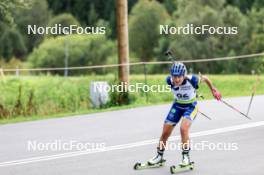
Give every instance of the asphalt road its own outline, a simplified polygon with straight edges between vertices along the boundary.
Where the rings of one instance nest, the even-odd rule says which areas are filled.
[[[167,161],[164,167],[156,169],[150,169],[137,171],[133,170],[133,165],[137,162],[143,162],[156,155],[156,144],[160,135],[164,119],[167,113],[170,108],[170,104],[136,108],[132,109],[86,115],[13,124],[0,125],[0,175],[118,175],[162,175],[170,174],[169,167],[179,162],[181,158],[180,151],[174,147],[179,141],[179,128],[177,125],[174,131],[169,150],[165,152],[165,157]],[[254,174],[255,175],[263,175],[264,156],[264,117],[262,109],[264,102],[264,96],[255,96],[250,113],[252,120],[247,119],[223,104],[214,100],[204,101],[199,103],[200,110],[209,116],[214,120],[209,120],[200,115],[196,119],[191,129],[192,137],[192,143],[206,145],[202,151],[200,147],[191,151],[191,158],[195,163],[195,169],[190,172],[186,172],[181,174],[196,175],[231,175],[235,174],[244,175]],[[245,112],[249,103],[250,97],[242,97],[236,98],[226,99],[226,101]],[[75,147],[71,150],[60,150],[58,145],[54,148],[54,142],[66,144],[73,143],[81,145],[86,144],[87,148],[95,148],[95,143],[98,149],[79,150]],[[224,145],[226,150],[209,147],[208,145]],[[37,143],[39,150],[33,150],[32,144]]]

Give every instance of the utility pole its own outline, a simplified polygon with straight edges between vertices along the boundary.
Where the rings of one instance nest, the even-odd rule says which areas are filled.
[[[64,45],[64,56],[65,54],[64,61],[64,67],[65,65],[64,73],[64,77],[68,77],[68,66],[69,52],[69,46],[68,39],[68,35],[65,36]]]
[[[119,66],[119,79],[121,82],[125,82],[128,83],[129,81],[129,64],[128,66],[129,60],[129,51],[128,32],[128,5],[127,0],[116,0],[117,8],[117,18],[118,46],[118,58],[119,64],[128,64],[126,65]]]

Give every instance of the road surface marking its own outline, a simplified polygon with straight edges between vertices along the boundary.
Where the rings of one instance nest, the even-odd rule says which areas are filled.
[[[148,140],[131,143],[112,146],[109,146],[102,149],[98,149],[83,151],[78,151],[59,154],[52,155],[48,156],[42,156],[23,159],[16,160],[12,161],[2,162],[0,163],[0,167],[12,166],[17,165],[26,164],[45,161],[59,159],[73,157],[84,155],[99,153],[112,151],[119,150],[128,149],[143,146],[154,144],[158,144],[158,139],[152,139]],[[205,136],[218,134],[230,132],[245,129],[257,127],[262,126],[264,126],[264,121],[259,121],[261,122],[256,122],[244,124],[221,128],[203,131],[198,132],[194,132],[190,134],[191,138],[193,138]],[[169,140],[169,141],[173,141],[181,139],[180,138],[180,136],[171,136]]]

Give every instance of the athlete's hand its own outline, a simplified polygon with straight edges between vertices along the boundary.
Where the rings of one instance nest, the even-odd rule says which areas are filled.
[[[215,98],[215,99],[220,100],[221,100],[222,96],[221,94],[217,89],[213,87],[212,89],[212,93]]]

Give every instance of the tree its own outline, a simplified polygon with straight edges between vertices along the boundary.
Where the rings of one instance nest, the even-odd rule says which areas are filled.
[[[52,27],[56,25],[54,24],[61,24],[62,29],[64,27],[69,27],[71,25],[81,26],[80,25],[79,21],[75,18],[75,17],[68,13],[65,13],[58,15],[52,18],[49,23],[48,26]],[[54,36],[58,36],[56,35],[51,35]]]
[[[209,34],[207,31],[205,34],[178,34],[166,36],[160,42],[160,46],[155,50],[159,51],[156,55],[161,55],[160,51],[164,51],[164,47],[169,44],[169,48],[174,51],[176,58],[183,60],[190,59],[209,58],[233,55],[239,55],[249,53],[245,48],[246,43],[248,43],[250,39],[250,35],[249,22],[246,16],[241,13],[238,8],[231,6],[225,6],[225,0],[217,1],[210,1],[199,0],[195,1],[177,1],[177,11],[173,13],[173,16],[169,26],[185,26],[192,23],[195,27],[204,25],[204,24],[215,27],[238,27],[238,35]],[[200,64],[194,63],[188,66],[196,71],[200,71],[213,73],[230,72],[231,69],[234,72],[242,71],[246,72],[245,66],[234,66],[233,63],[229,66],[229,62],[221,63],[213,62],[215,63],[206,63]]]
[[[164,0],[164,2],[163,3],[169,14],[172,15],[173,13],[177,8],[176,3],[177,5],[176,0]]]
[[[242,13],[247,14],[249,12],[250,12],[253,7],[259,9],[263,8],[264,7],[264,3],[263,0],[242,0],[244,1],[238,0],[227,0],[227,4],[238,7]]]
[[[115,0],[107,0],[109,1],[101,0],[96,0],[98,1],[90,0],[68,0],[63,2],[62,4],[60,0],[48,0],[49,7],[50,7],[55,15],[57,15],[63,13],[70,13],[78,19],[83,26],[88,25],[95,25],[98,18],[99,19],[103,19],[108,21],[110,19],[110,15],[113,10],[114,10],[115,6]]]
[[[38,48],[34,49],[34,51],[30,54],[28,59],[33,67],[64,67],[64,60],[65,56],[64,49],[66,37],[68,41],[69,47],[69,67],[80,66],[86,66],[99,65],[106,64],[108,60],[115,56],[115,44],[111,41],[106,39],[105,35],[80,35],[74,34],[76,35],[59,36],[54,38],[52,37],[47,38],[44,42],[40,44]],[[77,75],[81,73],[90,73],[92,72],[101,73],[104,71],[101,69],[95,69],[91,70],[86,70],[74,71],[69,74],[73,74]],[[54,71],[53,73],[63,75],[63,71]]]
[[[110,36],[112,38],[116,38],[116,32],[117,34],[116,25],[117,21],[116,20],[116,1],[114,0],[81,0],[68,0],[61,3],[61,0],[48,0],[48,3],[50,8],[56,16],[57,15],[61,13],[70,13],[74,15],[78,20],[82,26],[86,26],[89,25],[93,26],[97,24],[97,20],[101,20],[108,21],[109,23],[110,30],[113,31]],[[130,11],[134,5],[139,1],[137,0],[128,0],[128,12],[131,12]]]
[[[33,0],[1,0],[0,5],[0,21],[1,21],[10,25],[12,25],[14,21],[13,15],[14,10],[20,8],[27,8],[31,5],[31,1]]]
[[[139,57],[144,61],[148,61],[152,59],[154,55],[154,53],[153,48],[157,46],[159,38],[161,37],[159,33],[159,25],[164,23],[169,17],[169,16],[166,10],[161,4],[156,1],[142,0],[137,3],[133,8],[130,15],[129,20],[129,29],[130,41],[131,51],[132,51]]]
[[[249,15],[251,30],[251,39],[249,43],[246,46],[250,53],[258,53],[263,52],[264,48],[264,27],[263,29],[264,23],[264,9],[253,8],[250,12]],[[256,59],[254,63],[255,66],[253,66],[259,70],[256,71],[260,72],[264,72],[264,58],[262,59]]]
[[[46,0],[40,0],[42,1],[37,0],[33,0],[31,5],[30,8],[22,9],[16,9],[14,12],[14,17],[15,15],[14,21],[16,24],[18,29],[23,36],[23,40],[25,41],[27,49],[30,52],[42,42],[45,36],[44,35],[36,34],[32,35],[34,34],[29,35],[27,30],[27,26],[31,25],[33,26],[34,25],[42,27],[46,27],[48,23],[49,19],[51,15],[49,9],[48,10],[48,5]]]
[[[91,24],[96,24],[96,23],[98,19],[98,15],[94,6],[94,4],[91,4],[90,9],[88,15],[88,23]]]
[[[27,51],[23,40],[21,35],[16,29],[12,28],[12,29],[5,30],[3,34],[1,35],[0,40],[1,45],[0,46],[0,55],[7,61],[8,61],[14,56],[18,58],[22,59],[24,55],[25,55]]]

